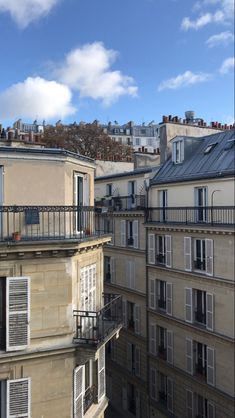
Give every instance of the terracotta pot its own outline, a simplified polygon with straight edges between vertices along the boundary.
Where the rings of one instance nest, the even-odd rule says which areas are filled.
[[[12,237],[14,241],[20,241],[21,240],[21,236],[20,232],[14,232],[13,234],[12,232]]]

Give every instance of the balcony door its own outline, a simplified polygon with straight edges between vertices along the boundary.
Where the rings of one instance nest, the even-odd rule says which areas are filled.
[[[87,212],[81,210],[81,207],[90,205],[90,193],[89,180],[89,176],[88,174],[76,173],[74,176],[74,206],[76,206],[77,207],[75,219],[75,230],[80,233],[82,231],[86,228],[90,229],[90,225],[88,225],[89,215]]]
[[[80,278],[80,310],[88,313],[83,317],[82,331],[83,337],[88,338],[93,338],[92,332],[94,327],[98,324],[95,323],[96,319],[96,263],[85,267],[81,269]]]
[[[195,192],[195,205],[197,208],[196,215],[197,213],[197,221],[200,222],[206,222],[207,220],[207,212],[205,208],[207,206],[208,198],[207,188],[205,187],[194,188]]]
[[[136,181],[129,181],[128,184],[128,209],[134,208],[136,205]]]
[[[163,190],[159,191],[159,198],[160,216],[160,222],[163,222],[167,220],[167,213],[166,209],[168,205],[168,199],[167,190]]]

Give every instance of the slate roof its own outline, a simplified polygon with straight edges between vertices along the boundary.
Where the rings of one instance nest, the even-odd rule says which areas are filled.
[[[215,178],[235,175],[235,144],[229,149],[225,150],[227,144],[228,146],[228,141],[234,140],[235,136],[235,130],[231,130],[199,138],[185,137],[180,137],[186,140],[197,140],[197,147],[182,163],[176,164],[173,162],[171,156],[161,167],[161,168],[151,181],[151,184],[168,183],[188,181],[206,178]],[[208,145],[214,143],[218,143],[209,153],[205,154],[204,152]]]

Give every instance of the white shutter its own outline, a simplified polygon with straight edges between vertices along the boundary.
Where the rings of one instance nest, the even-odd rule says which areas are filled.
[[[126,329],[127,326],[127,302],[124,298],[122,303],[123,313],[123,324]]]
[[[184,252],[185,266],[185,270],[187,271],[191,271],[192,269],[192,263],[191,246],[191,237],[184,237]]]
[[[126,237],[126,220],[121,220],[121,246],[125,247],[127,242]]]
[[[80,366],[74,369],[74,418],[82,418],[84,415],[84,404],[85,384],[85,366]]]
[[[213,386],[215,385],[215,376],[214,357],[215,357],[214,353],[214,349],[210,347],[207,346],[207,383]]]
[[[206,239],[205,242],[205,248],[206,266],[206,273],[211,276],[213,275],[213,240],[211,239]]]
[[[114,257],[111,257],[110,262],[111,278],[111,283],[115,284],[114,283],[116,282],[115,277],[116,270],[115,267],[116,261]]]
[[[28,347],[30,340],[30,330],[29,326],[30,314],[30,277],[7,277],[6,285],[6,351],[12,351],[23,350]]]
[[[193,321],[193,307],[192,292],[192,288],[185,288],[185,321],[188,322],[192,323]]]
[[[151,264],[155,264],[155,235],[153,234],[148,234],[148,263]]]
[[[194,418],[193,411],[193,392],[190,390],[186,390],[186,418]]]
[[[105,394],[105,346],[103,346],[99,349],[98,366],[98,402],[100,401]]]
[[[214,299],[213,294],[207,293],[206,294],[206,325],[207,329],[213,331],[214,327],[214,313],[213,315]]]
[[[7,410],[6,414],[7,418],[16,418],[21,417],[26,418],[30,418],[31,414],[31,383],[30,378],[21,378],[23,379],[11,380],[7,380]]]
[[[133,247],[137,249],[138,247],[139,249],[139,222],[138,220],[134,220],[133,223],[133,238],[134,242]]]
[[[165,237],[166,249],[166,267],[171,268],[172,266],[172,242],[171,237],[170,235],[166,235]]]
[[[122,384],[122,408],[125,410],[127,410],[127,391],[126,382],[123,381]]]
[[[173,332],[168,330],[167,331],[167,361],[169,364],[173,364]]]
[[[131,343],[127,343],[127,368],[130,372],[134,371],[132,370],[133,368],[133,362],[132,349],[132,345]]]
[[[150,324],[149,327],[149,350],[151,354],[156,355],[156,347],[157,343],[156,338],[157,337],[156,332],[156,325],[154,324]]]
[[[167,408],[169,412],[173,413],[173,381],[172,379],[167,377]]]
[[[208,418],[215,418],[215,407],[213,403],[209,402],[208,403]]]
[[[139,347],[135,347],[135,375],[140,377],[140,373],[141,361],[141,351]]]
[[[192,375],[193,375],[193,343],[192,339],[186,338],[186,371]]]
[[[166,286],[166,312],[168,315],[172,315],[172,283],[168,283],[167,281]]]
[[[149,308],[154,309],[156,309],[156,279],[149,279]]]
[[[134,326],[135,332],[136,334],[140,334],[141,332],[140,322],[141,320],[141,310],[139,305],[135,304],[134,307]]]
[[[151,368],[150,371],[150,395],[152,399],[157,401],[158,397],[157,386],[157,372],[155,368]]]

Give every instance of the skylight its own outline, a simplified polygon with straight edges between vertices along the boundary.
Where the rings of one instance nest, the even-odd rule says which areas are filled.
[[[217,142],[215,143],[207,144],[209,145],[205,148],[204,153],[205,154],[209,154],[211,151],[218,143]]]
[[[232,148],[235,144],[235,138],[232,139],[227,141],[226,146],[225,144],[224,150],[228,150]]]

